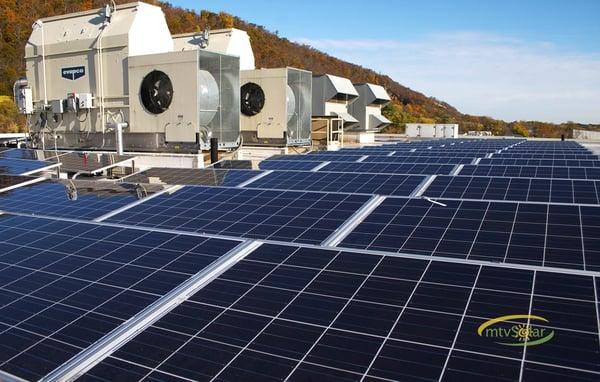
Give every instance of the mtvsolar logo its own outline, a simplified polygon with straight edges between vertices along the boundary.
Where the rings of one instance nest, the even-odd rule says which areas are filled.
[[[61,71],[61,77],[69,80],[75,80],[80,78],[84,76],[85,74],[85,67],[83,66],[79,66],[77,67],[62,68]]]
[[[508,315],[495,318],[487,321],[480,325],[477,332],[480,337],[495,339],[497,344],[508,346],[514,346],[525,347],[539,345],[550,341],[554,336],[554,331],[547,328],[536,326],[532,321],[540,321],[548,323],[548,320],[540,316],[525,314],[519,314],[515,315]]]

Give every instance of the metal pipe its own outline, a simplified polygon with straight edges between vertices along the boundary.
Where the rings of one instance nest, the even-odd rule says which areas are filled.
[[[116,138],[115,140],[116,152],[119,156],[124,154],[123,141],[123,129],[127,127],[127,123],[116,123],[115,126],[115,130]]]
[[[217,162],[218,160],[218,138],[210,138],[210,156],[211,164]]]

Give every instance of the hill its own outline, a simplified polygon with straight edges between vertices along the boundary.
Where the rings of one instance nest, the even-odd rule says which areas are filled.
[[[583,129],[597,127],[579,124],[559,125],[536,122],[515,122],[509,123],[491,118],[467,115],[460,112],[451,105],[401,85],[388,76],[364,67],[340,60],[306,45],[297,44],[268,30],[262,26],[250,23],[239,18],[225,13],[216,14],[206,11],[197,12],[176,7],[164,2],[152,0],[146,2],[161,6],[165,13],[170,30],[174,34],[202,30],[206,28],[214,29],[233,26],[247,31],[252,41],[257,67],[272,67],[291,66],[309,70],[316,74],[328,73],[349,78],[354,82],[369,82],[379,84],[385,87],[394,101],[383,111],[394,123],[387,131],[392,132],[399,132],[407,122],[440,123],[460,123],[462,131],[475,130],[491,130],[497,135],[520,131],[541,136],[553,135],[558,136],[574,127]],[[25,74],[23,58],[24,47],[30,33],[32,24],[36,19],[49,16],[97,8],[106,4],[106,0],[32,0],[28,1],[10,0],[1,0],[0,5],[0,58],[0,94],[11,94],[13,80]],[[7,107],[4,102],[0,107],[0,114],[9,114],[1,110]],[[125,3],[131,0],[117,0],[116,3]],[[527,128],[519,130],[521,125]],[[0,124],[0,131],[5,127]]]

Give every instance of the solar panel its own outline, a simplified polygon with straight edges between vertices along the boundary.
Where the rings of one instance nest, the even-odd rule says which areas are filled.
[[[600,235],[600,207],[592,207],[546,204],[472,201],[438,200],[443,206],[421,199],[387,198],[338,245],[344,247],[417,254],[429,256],[444,256],[475,260],[591,270],[600,271],[600,243],[597,239]]]
[[[600,160],[585,160],[543,159],[516,159],[494,157],[490,158],[482,158],[478,164],[483,165],[491,165],[495,166],[499,165],[518,166],[550,167],[600,167]]]
[[[18,159],[41,160],[54,159],[68,153],[68,152],[63,151],[39,150],[29,149],[14,149],[12,150],[0,152],[0,158]]]
[[[493,154],[493,158],[501,158],[524,159],[560,159],[567,160],[571,159],[588,160],[599,160],[598,155],[588,154],[553,154],[530,153],[526,152],[522,153],[512,153],[508,152],[508,153]]]
[[[534,379],[549,371],[567,378],[597,378],[598,327],[593,277],[469,264],[462,264],[316,249],[263,245],[180,306],[162,318],[85,375],[86,380],[194,380],[325,381],[378,380],[486,380],[499,374],[508,379]],[[478,334],[478,327],[493,318],[522,313],[542,316],[547,321],[538,327],[553,335],[553,339],[542,346],[500,346],[495,339]],[[517,317],[498,326],[505,328],[528,324],[526,319]],[[579,345],[569,352],[574,340]],[[518,339],[511,338],[506,341],[519,343]]]
[[[253,161],[249,160],[221,160],[211,165],[212,168],[223,169],[254,169]]]
[[[441,174],[449,174],[455,169],[455,165],[437,164],[416,164],[408,163],[404,164],[392,163],[387,164],[383,163],[368,163],[362,162],[358,163],[344,162],[332,162],[321,168],[317,171],[339,172],[366,173],[408,174],[424,174],[428,175]]]
[[[586,179],[595,179],[600,180],[600,168],[588,167],[543,167],[521,166],[485,165],[464,165],[458,175],[490,176],[511,177],[544,178]]]
[[[585,204],[600,204],[600,181],[584,180],[525,178],[481,177],[461,176],[437,176],[422,194],[429,197],[438,198],[471,199],[496,200],[502,200]]]
[[[187,184],[213,186],[236,186],[262,173],[261,171],[224,169],[199,169],[177,168],[152,168],[122,179],[124,182],[133,183],[165,184],[178,185],[185,185]]]
[[[370,198],[365,195],[358,195],[304,192],[192,186],[187,186],[169,195],[163,194],[109,218],[107,221],[137,226],[155,227],[186,231],[295,242],[319,244],[341,225]]]
[[[0,215],[0,236],[3,250],[0,256],[0,370],[28,380],[37,380],[45,375],[149,305],[240,243],[234,241],[152,232],[18,216]]]
[[[276,171],[249,184],[247,187],[254,188],[335,192],[409,196],[424,180],[425,176],[367,174],[361,173],[341,173],[280,171]]]
[[[22,185],[43,181],[43,179],[35,177],[25,176],[4,175],[0,175],[0,193],[4,192]]]
[[[0,210],[16,211],[0,217],[0,380],[8,373],[30,380],[73,380],[62,371],[95,366],[81,379],[93,381],[138,380],[317,380],[485,380],[496,377],[512,380],[596,380],[600,377],[599,344],[600,204],[597,182],[574,177],[594,177],[598,160],[551,160],[510,159],[529,163],[511,168],[481,165],[507,155],[562,158],[593,155],[575,142],[467,139],[441,139],[275,158],[260,163],[277,171],[257,171],[253,161],[223,161],[206,170],[153,169],[124,179],[124,183],[40,180],[39,184],[22,186],[0,194]],[[531,323],[550,334],[539,343],[529,329]],[[151,182],[171,184],[202,183],[211,187],[201,186],[166,187]],[[26,214],[52,215],[59,218],[34,218]],[[489,171],[483,176],[464,175],[476,171]],[[81,219],[97,219],[102,223],[83,223]],[[551,163],[537,169],[531,163]],[[129,182],[144,182],[145,190]]]
[[[380,156],[368,155],[362,162],[368,163],[366,162],[393,163],[427,163],[434,164],[432,163],[445,164],[468,164],[473,161],[473,157],[459,157],[437,156]]]
[[[0,210],[8,212],[23,213],[35,215],[87,219],[97,218],[111,211],[137,201],[139,197],[134,184],[118,184],[110,182],[76,181],[47,181],[14,189],[0,194]],[[149,186],[145,187],[145,192],[149,194],[162,190],[162,186]],[[74,186],[76,193],[68,192]]]
[[[328,152],[319,153],[302,155],[275,155],[268,158],[268,161],[280,161],[278,160],[287,161],[336,161],[355,162],[361,159],[365,155],[349,155],[337,154],[324,154]]]
[[[48,162],[42,161],[26,160],[16,159],[0,158],[0,174],[11,175],[27,175],[48,169],[58,166],[55,162],[54,164]]]
[[[262,170],[288,170],[309,171],[318,166],[323,164],[324,162],[320,161],[298,160],[267,160],[259,162],[259,168]]]

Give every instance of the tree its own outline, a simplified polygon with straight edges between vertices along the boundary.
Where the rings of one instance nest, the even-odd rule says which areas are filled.
[[[527,128],[522,122],[518,121],[519,122],[514,122],[512,125],[512,130],[514,134],[519,135],[523,137],[527,137],[529,136],[529,132]]]

